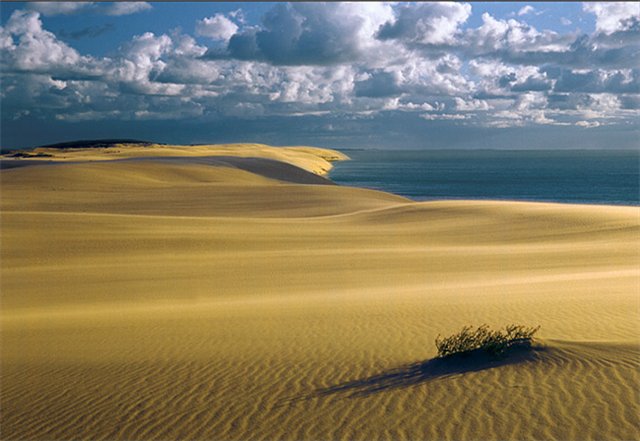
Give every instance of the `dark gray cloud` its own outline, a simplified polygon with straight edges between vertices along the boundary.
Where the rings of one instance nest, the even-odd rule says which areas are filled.
[[[602,39],[617,43],[606,46],[600,43],[601,36],[592,37],[587,35],[579,35],[564,50],[528,50],[518,51],[510,49],[505,49],[486,54],[500,59],[508,63],[530,65],[551,65],[577,69],[602,68],[618,69],[623,68],[633,68],[640,65],[640,46],[638,42],[638,33],[627,31],[619,33],[621,38],[616,41],[615,33]]]
[[[538,91],[546,91],[551,90],[553,86],[552,82],[545,78],[536,77],[530,76],[524,82],[511,85],[511,91],[515,92]]]
[[[383,71],[375,71],[371,73],[369,78],[365,80],[356,82],[354,85],[355,97],[367,97],[376,98],[400,95],[402,92],[402,88],[398,85],[396,76],[392,73]]]
[[[362,58],[366,50],[365,46],[371,42],[373,31],[371,27],[385,18],[385,10],[391,11],[390,7],[372,4],[364,5],[345,3],[280,3],[266,13],[259,28],[250,28],[237,33],[230,37],[226,52],[214,47],[205,57],[216,59],[227,57],[243,60],[251,60],[266,61],[276,65],[329,65],[356,61]],[[366,14],[372,10],[375,14]]]
[[[204,58],[217,59],[230,57],[242,60],[266,60],[262,53],[258,43],[256,30],[251,29],[240,34],[236,34],[230,37],[227,49],[228,52],[221,51],[217,49],[211,50],[206,53]]]
[[[613,145],[617,148],[637,149],[637,140],[640,135],[639,126],[601,126],[587,131],[575,126],[535,126],[494,129],[480,126],[458,125],[453,129],[449,120],[427,121],[413,114],[397,114],[388,112],[371,118],[351,119],[344,115],[296,117],[294,121],[277,117],[267,117],[259,119],[230,118],[208,121],[205,125],[201,119],[193,118],[184,121],[166,120],[160,124],[151,120],[98,120],[89,125],[84,122],[48,121],[27,117],[10,123],[3,119],[2,124],[8,128],[0,136],[2,147],[26,147],[45,144],[52,141],[67,141],[77,139],[120,137],[132,137],[139,139],[159,140],[170,143],[201,143],[256,142],[278,145],[308,144],[336,148],[409,148],[413,149],[444,148],[574,148],[578,141],[580,148],[597,148]],[[26,144],[24,133],[33,133]]]
[[[633,69],[626,73],[626,75],[621,72],[612,72],[597,70],[593,70],[585,72],[577,72],[567,69],[563,69],[557,80],[553,89],[556,92],[578,92],[601,93],[612,93],[616,94],[629,93],[640,93],[640,69]]]
[[[406,43],[429,45],[439,45],[452,44],[460,26],[467,20],[471,13],[471,5],[463,3],[442,3],[430,3],[404,4],[397,8],[395,20],[386,22],[381,26],[376,34],[377,38],[383,40],[400,40]]]
[[[515,72],[511,72],[509,73],[501,76],[498,80],[498,85],[501,87],[507,87],[509,86],[513,83],[517,81],[517,76]]]
[[[634,95],[624,95],[620,96],[621,106],[623,109],[632,110],[636,110],[640,109],[640,95],[636,94]]]

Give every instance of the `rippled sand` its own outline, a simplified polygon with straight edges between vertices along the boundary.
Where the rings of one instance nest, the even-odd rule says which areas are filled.
[[[1,250],[2,334],[0,382],[1,439],[128,439],[331,440],[335,439],[570,440],[638,439],[640,423],[640,208],[470,201],[415,203],[387,193],[336,186],[318,176],[331,168],[326,159],[340,159],[338,152],[308,148],[280,149],[257,145],[187,148],[176,146],[53,152],[56,163],[1,170]],[[433,340],[469,324],[501,326],[512,322],[541,327],[535,350],[498,361],[444,362],[435,359]]]

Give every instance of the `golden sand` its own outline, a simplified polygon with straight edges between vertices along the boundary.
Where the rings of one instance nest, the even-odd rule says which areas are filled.
[[[391,194],[337,186],[317,176],[328,172],[330,160],[345,159],[339,152],[305,147],[283,149],[259,145],[121,147],[48,151],[55,163],[1,170],[1,310],[0,430],[2,439],[75,440],[151,439],[300,440],[442,439],[461,440],[605,440],[640,439],[640,208],[626,207],[471,201],[413,202]],[[531,354],[485,365],[445,365],[434,363],[434,337],[484,323],[497,327],[513,322],[540,327],[540,343]],[[220,162],[197,161],[207,156],[221,156]]]

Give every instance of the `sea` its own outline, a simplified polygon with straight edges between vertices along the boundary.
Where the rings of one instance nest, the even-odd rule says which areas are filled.
[[[342,185],[362,187],[394,193],[417,201],[455,199],[490,200],[511,200],[590,204],[625,205],[640,206],[640,150],[352,150],[342,149],[352,160],[336,162],[329,176],[334,182]]]

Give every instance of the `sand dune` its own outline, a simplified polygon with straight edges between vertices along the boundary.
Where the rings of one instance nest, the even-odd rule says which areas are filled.
[[[52,148],[40,147],[24,153],[30,162],[67,162],[106,161],[127,158],[179,157],[184,158],[193,158],[213,156],[230,156],[238,158],[266,158],[294,165],[307,171],[322,175],[327,173],[331,168],[330,161],[349,159],[346,155],[335,150],[304,146],[300,146],[276,148],[261,144],[232,144],[187,146],[175,145],[162,145],[120,144],[111,147],[89,148]],[[2,160],[8,162],[18,162],[23,160],[24,156],[16,157],[12,154],[6,154]]]
[[[241,146],[237,158],[262,158],[236,161],[231,147],[207,147],[207,154],[187,156],[187,148],[174,148],[176,159],[148,159],[103,161],[114,152],[76,152],[71,162],[2,170],[1,286],[2,298],[1,434],[3,439],[332,439],[573,440],[638,439],[640,406],[639,295],[640,212],[639,208],[502,202],[456,201],[417,203],[386,193],[329,185],[319,176],[335,153],[303,148],[293,149],[284,167],[268,160],[283,160],[281,148]],[[539,345],[531,353],[515,355],[503,361],[451,364],[435,361],[434,337],[454,332],[467,323],[501,326],[513,322],[541,326]],[[139,151],[120,147],[120,158],[135,158]],[[169,157],[168,148],[154,150],[156,156]]]

